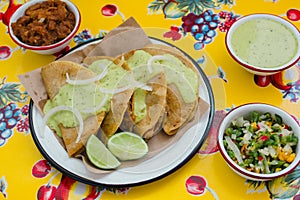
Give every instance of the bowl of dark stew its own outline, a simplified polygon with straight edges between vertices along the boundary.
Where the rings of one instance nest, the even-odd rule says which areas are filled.
[[[8,27],[8,31],[10,36],[15,43],[24,48],[40,54],[54,54],[61,51],[67,47],[76,33],[80,25],[81,19],[80,13],[77,7],[71,2],[67,0],[34,0],[27,2],[17,9],[11,17]]]

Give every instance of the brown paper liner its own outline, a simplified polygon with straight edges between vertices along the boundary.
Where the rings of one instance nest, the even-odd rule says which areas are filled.
[[[132,50],[141,48],[152,43],[143,30],[135,20],[134,18],[130,18],[107,34],[103,40],[96,44],[91,44],[78,51],[72,52],[61,58],[58,60],[63,60],[72,61],[80,64],[84,58],[91,56],[109,56],[114,57]],[[137,165],[153,157],[180,139],[180,138],[187,130],[198,122],[202,116],[202,114],[208,110],[209,106],[203,99],[199,98],[198,108],[193,119],[180,128],[176,134],[171,136],[166,135],[163,131],[160,132],[149,140],[148,143],[149,151],[146,156],[140,159],[132,161],[124,161],[119,168],[123,168]],[[41,69],[39,68],[35,70],[18,76],[20,81],[26,89],[38,110],[43,114],[42,110],[44,103],[48,98],[40,73]],[[103,174],[112,172],[112,170],[102,170],[95,167],[91,164],[84,154],[77,155],[76,158],[81,159],[88,170],[95,173]],[[56,137],[62,145],[63,145],[62,139]]]

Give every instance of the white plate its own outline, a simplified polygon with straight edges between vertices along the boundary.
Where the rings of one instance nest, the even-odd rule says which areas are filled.
[[[137,166],[119,169],[107,174],[96,174],[88,171],[80,159],[70,158],[65,150],[60,144],[48,127],[46,129],[45,136],[41,137],[39,133],[44,129],[40,112],[34,105],[32,101],[30,103],[29,119],[32,136],[36,145],[44,157],[56,168],[63,173],[81,182],[93,185],[97,185],[119,187],[130,187],[145,184],[162,178],[170,174],[178,169],[190,160],[199,149],[203,143],[208,133],[211,126],[214,113],[214,102],[212,90],[208,79],[202,70],[192,58],[186,54],[186,56],[192,60],[200,75],[200,87],[199,87],[201,98],[209,104],[209,108],[202,116],[198,123],[192,127],[175,143],[155,156]],[[76,47],[68,52],[78,50],[101,40],[97,39]],[[153,43],[157,43],[174,46],[159,39],[150,38]]]

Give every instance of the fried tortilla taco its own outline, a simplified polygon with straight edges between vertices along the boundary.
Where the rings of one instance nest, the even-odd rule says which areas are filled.
[[[112,97],[110,103],[110,109],[108,113],[106,115],[101,125],[101,130],[105,136],[101,138],[105,141],[116,132],[120,125],[123,119],[123,117],[128,106],[128,103],[133,93],[133,88],[128,87],[128,88],[118,92],[112,92]],[[88,66],[92,65],[94,62],[98,62],[100,60],[112,61],[115,65],[117,65],[122,68],[119,69],[120,73],[124,70],[128,70],[129,69],[125,67],[123,67],[127,65],[122,66],[124,62],[124,58],[120,57],[121,58],[116,58],[105,56],[92,56],[90,57],[86,57],[83,61],[84,64]],[[114,78],[118,78],[118,76]]]
[[[109,112],[108,112],[103,121],[101,125],[101,129],[104,134],[106,138],[102,140],[104,140],[104,141],[116,133],[122,122],[126,111],[128,108],[130,99],[133,95],[134,89],[131,88],[115,94],[113,96],[110,103],[111,104]]]
[[[60,106],[67,106],[72,109],[68,110],[64,109],[60,110],[52,115],[47,122],[50,128],[54,130],[60,138],[62,137],[63,142],[70,157],[80,153],[83,149],[88,137],[92,134],[96,134],[105,115],[105,110],[98,111],[94,114],[86,114],[83,117],[82,132],[79,140],[79,127],[78,120],[71,111],[69,110],[75,109],[81,111],[88,108],[88,106],[97,104],[100,99],[104,97],[98,94],[99,100],[95,100],[95,96],[94,92],[96,85],[92,84],[84,85],[73,85],[67,83],[67,79],[72,80],[87,80],[96,76],[96,74],[90,70],[76,63],[65,61],[56,61],[42,67],[41,74],[49,99],[44,106],[43,110],[45,114]],[[84,100],[81,95],[85,96]]]
[[[73,156],[81,152],[89,136],[97,133],[102,123],[103,123],[102,131],[109,136],[115,133],[123,118],[123,115],[127,107],[127,103],[132,94],[132,87],[127,87],[128,82],[122,80],[126,77],[128,71],[121,67],[121,60],[109,57],[89,57],[84,60],[85,67],[72,62],[62,61],[56,61],[42,68],[41,72],[49,99],[45,105],[44,110],[45,113],[59,106],[67,106],[72,108],[68,110],[74,111],[78,110],[80,116],[83,118],[81,127],[78,119],[78,115],[74,117],[74,113],[67,111],[60,111],[48,120],[48,124],[63,140],[69,155]],[[115,108],[119,110],[123,110],[123,112],[114,112]],[[82,135],[77,133],[82,127]],[[126,101],[123,100],[128,96]],[[115,101],[119,99],[122,101]]]
[[[151,44],[141,49],[129,53],[129,55],[125,55],[126,64],[132,69],[138,68],[136,66],[146,65],[149,74],[157,71],[154,69],[159,68],[163,70],[166,77],[167,87],[165,111],[166,114],[164,118],[162,126],[165,133],[169,135],[172,135],[176,133],[180,127],[189,121],[193,118],[197,108],[199,96],[198,92],[199,82],[198,83],[199,78],[193,64],[185,55],[175,48],[162,45]]]
[[[130,131],[138,134],[145,139],[149,139],[159,132],[161,127],[162,121],[164,117],[165,112],[166,94],[167,91],[166,86],[166,79],[164,73],[158,73],[158,74],[149,79],[146,83],[151,89],[147,90],[148,89],[139,88],[135,89],[129,104],[131,106],[128,106],[120,128],[125,131]]]
[[[105,137],[102,138],[104,142],[117,131],[123,119],[123,117],[128,106],[129,102],[134,90],[134,85],[130,85],[130,81],[128,78],[128,68],[123,66],[124,61],[124,57],[116,58],[105,56],[94,56],[90,57],[86,57],[82,62],[90,69],[97,73],[102,73],[97,70],[97,64],[104,64],[111,63],[109,72],[105,78],[99,81],[101,85],[109,84],[114,86],[107,90],[102,92],[111,95],[110,104],[110,108],[103,121],[101,125],[101,130]]]
[[[128,131],[133,132],[137,134],[146,139],[150,139],[152,137],[161,130],[161,126],[163,118],[165,113],[166,91],[166,80],[165,75],[163,69],[159,68],[155,68],[155,70],[153,73],[149,73],[146,63],[143,56],[135,56],[134,62],[130,62],[130,58],[137,52],[134,50],[124,54],[118,57],[124,59],[123,67],[130,70],[131,81],[130,79],[129,82],[134,82],[135,87],[132,95],[128,102],[128,106],[124,114],[124,116],[119,128],[124,131]]]

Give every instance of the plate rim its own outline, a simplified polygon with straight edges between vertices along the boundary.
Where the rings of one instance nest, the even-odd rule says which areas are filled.
[[[32,99],[30,99],[29,108],[29,123],[30,127],[31,135],[36,146],[42,155],[50,164],[52,166],[63,174],[64,174],[77,181],[86,184],[96,186],[100,186],[113,188],[117,188],[132,187],[144,185],[160,180],[168,176],[176,171],[182,167],[193,158],[193,157],[198,151],[206,139],[207,137],[213,121],[215,110],[215,104],[213,92],[210,82],[208,78],[202,69],[196,61],[188,54],[184,51],[178,47],[161,39],[149,36],[148,37],[153,40],[156,40],[172,47],[174,47],[183,53],[187,58],[191,60],[196,68],[200,74],[207,89],[208,96],[210,101],[209,102],[209,108],[208,121],[203,135],[195,147],[181,162],[177,164],[171,169],[159,175],[149,179],[142,181],[138,181],[133,183],[117,184],[112,184],[102,183],[94,181],[82,176],[77,175],[65,168],[50,157],[39,141],[37,134],[34,129],[33,116],[32,112],[33,112],[34,103]],[[65,52],[63,54],[56,58],[56,60],[65,56],[81,47],[97,41],[100,41],[104,38],[100,37],[101,38],[94,38],[87,41],[79,44]]]

